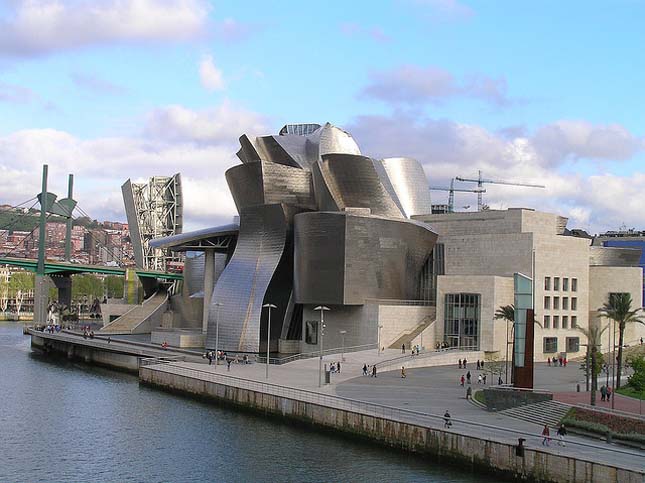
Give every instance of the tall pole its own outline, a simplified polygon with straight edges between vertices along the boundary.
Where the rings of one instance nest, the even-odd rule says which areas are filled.
[[[616,398],[615,389],[616,369],[615,365],[616,359],[615,351],[616,347],[615,348],[616,343],[615,338],[616,321],[614,319],[613,323],[612,334],[613,337],[612,342],[612,390],[611,405],[613,410],[615,407],[615,396]]]
[[[72,225],[72,213],[68,213],[68,216],[66,224],[65,252],[65,261],[70,262],[71,260],[71,247]],[[73,188],[74,178],[73,174],[69,174],[68,181],[68,194],[67,196],[70,201],[73,197]]]
[[[509,321],[507,318],[506,323],[506,350],[505,371],[505,383],[508,384],[508,378],[509,346]]]
[[[341,355],[341,361],[343,362],[345,361],[344,354],[345,338],[345,334],[348,332],[345,330],[338,331],[340,332],[342,344]]]
[[[607,351],[608,357],[611,357],[611,351],[612,353],[611,344],[612,340],[611,335],[611,318],[608,323],[608,353]],[[608,360],[606,364],[606,387],[609,388],[610,386],[609,374],[610,370],[610,361]]]
[[[219,347],[219,314],[220,308],[223,304],[219,302],[217,302],[214,304],[217,308],[216,313],[216,330],[215,351],[215,356],[216,360],[215,369],[216,371],[217,369],[219,358],[219,353],[218,355]]]
[[[270,351],[270,346],[271,324],[271,309],[277,309],[278,306],[268,303],[261,306],[268,309],[268,318],[267,337],[266,360],[266,379],[270,378],[269,377]]]
[[[48,202],[47,189],[48,165],[43,165],[42,180],[42,185],[40,203],[39,239],[37,273],[39,275],[45,275],[45,248],[47,209],[48,208],[47,203]]]
[[[319,331],[320,337],[320,343],[319,366],[319,376],[318,387],[322,387],[322,364],[324,352],[324,327],[325,329],[324,320],[324,311],[330,310],[328,307],[320,305],[313,309],[320,312],[320,327]]]

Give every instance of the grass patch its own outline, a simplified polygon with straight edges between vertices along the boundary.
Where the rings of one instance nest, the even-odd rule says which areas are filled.
[[[474,399],[481,404],[486,405],[486,399],[485,394],[483,390],[479,390],[475,392],[473,396]]]
[[[645,400],[645,391],[641,392],[638,392],[631,387],[629,386],[625,386],[615,390],[619,393],[619,394],[637,399]]]

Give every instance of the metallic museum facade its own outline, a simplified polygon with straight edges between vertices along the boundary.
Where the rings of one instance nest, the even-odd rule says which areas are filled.
[[[311,310],[318,305],[330,306],[329,323],[347,327],[347,344],[376,343],[376,326],[370,327],[364,308],[370,300],[416,300],[423,285],[422,274],[437,237],[428,225],[412,220],[411,216],[431,212],[430,197],[424,172],[418,161],[406,158],[375,159],[362,155],[351,134],[331,125],[286,125],[277,136],[241,137],[238,156],[242,163],[226,171],[226,178],[239,213],[239,234],[234,252],[216,281],[210,302],[206,347],[215,347],[216,329],[219,324],[219,347],[231,351],[256,352],[266,349],[268,313],[262,306],[269,303],[278,306],[271,314],[271,350],[279,350],[278,341],[283,340],[283,346],[318,341],[317,317]],[[333,340],[338,330],[326,334]]]

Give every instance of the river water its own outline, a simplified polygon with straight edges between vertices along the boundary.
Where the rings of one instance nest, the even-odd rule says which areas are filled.
[[[439,466],[419,456],[410,455],[365,442],[348,439],[336,434],[318,432],[312,429],[215,406],[140,386],[135,376],[45,356],[31,351],[28,337],[22,335],[21,324],[0,322],[0,483],[21,482],[228,482],[472,482],[495,481],[448,466]]]

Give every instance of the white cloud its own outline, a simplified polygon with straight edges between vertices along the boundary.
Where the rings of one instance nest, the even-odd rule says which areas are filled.
[[[225,87],[222,71],[215,66],[212,56],[208,55],[203,57],[199,65],[199,73],[202,86],[210,91],[222,91]]]
[[[455,78],[450,72],[435,66],[422,67],[415,65],[402,65],[389,69],[372,72],[367,86],[362,89],[361,96],[376,99],[393,104],[404,104],[415,105],[426,102],[435,104],[439,104],[449,99],[458,97],[478,99],[499,107],[505,106],[511,103],[507,93],[507,84],[505,78],[494,78],[482,75],[471,75],[462,80]]]
[[[154,175],[169,175],[179,171],[183,176],[186,226],[192,228],[229,222],[236,213],[224,176],[226,169],[240,163],[235,154],[239,148],[238,137],[243,133],[267,130],[258,114],[236,108],[229,103],[208,111],[194,112],[178,105],[151,113],[146,131],[132,136],[81,139],[69,133],[53,129],[37,129],[18,131],[0,138],[0,190],[3,194],[3,202],[16,204],[34,196],[38,192],[41,163],[46,162],[50,168],[50,190],[61,195],[66,192],[67,173],[74,173],[76,197],[81,207],[95,219],[125,219],[120,187],[127,178],[144,179]]]
[[[641,173],[620,175],[596,171],[607,168],[619,166],[618,161],[644,154],[642,139],[619,125],[604,126],[578,121],[558,121],[541,127],[531,133],[517,127],[500,133],[491,132],[479,126],[459,123],[449,120],[425,119],[399,112],[391,116],[364,116],[356,118],[347,128],[358,142],[363,152],[379,157],[410,156],[419,160],[424,165],[430,185],[448,186],[451,178],[458,176],[476,178],[480,168],[485,178],[525,182],[546,185],[546,190],[487,184],[483,200],[493,208],[528,207],[560,214],[570,217],[569,227],[579,227],[595,232],[618,228],[623,223],[643,229],[641,194],[645,189],[645,174]],[[476,194],[456,194],[457,206],[476,206]],[[447,201],[447,193],[433,191],[433,200],[438,203]],[[576,167],[584,166],[589,175],[578,170],[572,171],[571,159],[578,159]],[[543,134],[554,131],[560,134],[550,139]],[[605,164],[592,163],[589,159],[603,159]],[[456,183],[462,187],[473,188],[472,184]]]
[[[206,27],[210,5],[206,0],[74,0],[64,2],[59,0],[24,0],[12,3],[7,15],[0,19],[0,55],[19,56],[43,55],[57,51],[115,42],[131,42],[185,41],[203,35]]]

